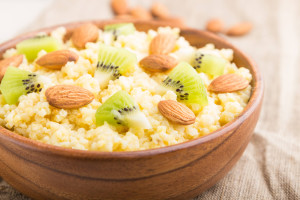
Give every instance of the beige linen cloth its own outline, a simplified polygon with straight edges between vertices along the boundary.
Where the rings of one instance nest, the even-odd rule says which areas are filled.
[[[194,200],[207,199],[273,199],[280,200],[284,199],[293,200],[300,199],[300,0],[254,0],[250,1],[242,0],[229,0],[225,1],[219,0],[166,0],[161,2],[168,6],[171,13],[184,18],[189,26],[202,29],[209,18],[216,17],[222,18],[228,26],[238,22],[246,20],[254,23],[254,29],[250,34],[239,38],[226,38],[241,49],[256,61],[264,76],[265,88],[265,96],[261,115],[253,137],[244,154],[228,175],[213,187],[200,195]],[[111,17],[111,13],[108,0],[66,0],[62,1],[54,0],[30,26],[22,31],[25,32],[46,26],[78,20],[95,19],[107,19]],[[0,178],[0,200],[10,199],[23,200],[28,198],[17,192]],[[141,5],[148,8],[153,1],[146,1],[130,0],[132,6]]]

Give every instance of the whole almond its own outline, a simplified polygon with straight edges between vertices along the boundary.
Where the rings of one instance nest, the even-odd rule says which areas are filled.
[[[208,87],[208,90],[213,92],[222,93],[233,92],[242,90],[246,88],[249,84],[249,82],[245,79],[239,75],[235,74],[224,74],[226,75],[222,75],[213,80]]]
[[[227,35],[232,36],[241,36],[246,34],[251,31],[252,27],[253,27],[252,23],[248,22],[244,22],[240,23],[231,27],[231,29],[230,27],[226,33]]]
[[[152,54],[169,54],[174,48],[176,44],[176,39],[175,35],[171,34],[158,34],[157,36],[153,38],[150,44],[149,49],[149,53]]]
[[[113,11],[116,15],[122,15],[127,13],[128,11],[128,5],[127,0],[111,0],[111,7]]]
[[[71,39],[73,32],[73,31],[68,30],[65,34],[63,38],[63,41],[64,43]]]
[[[74,31],[72,35],[71,39],[74,45],[78,48],[84,48],[86,43],[91,42],[96,42],[98,38],[99,35],[98,28],[97,26],[91,23],[87,23],[82,25],[76,29]]]
[[[81,87],[70,85],[57,85],[47,89],[45,93],[46,98],[50,105],[55,107],[57,108],[68,109],[72,109],[79,108],[90,103],[94,98],[94,95],[88,90]]]
[[[208,30],[208,31],[216,33],[221,32],[223,31],[223,27],[224,27],[222,20],[215,18],[216,19],[212,19],[207,22],[206,26],[206,30]]]
[[[43,67],[51,69],[60,69],[69,62],[72,61],[77,62],[77,61],[79,57],[76,53],[68,50],[60,50],[52,52],[51,52],[39,58],[35,63]]]
[[[141,7],[134,7],[136,8],[132,8],[130,11],[130,15],[137,19],[144,20],[151,20],[152,18],[152,17],[151,13],[147,10]]]
[[[154,17],[161,18],[165,18],[169,17],[170,13],[169,15],[169,11],[167,7],[162,4],[158,2],[157,2],[153,3],[153,4],[151,8],[151,12]]]
[[[128,14],[123,14],[125,15],[117,15],[116,14],[115,19],[124,20],[134,19],[134,17],[133,16]]]
[[[186,27],[186,26],[182,18],[178,17],[176,17],[172,16],[172,17],[159,18],[158,20],[161,22],[165,23],[173,27],[177,27],[182,28]]]
[[[195,118],[196,120],[195,114],[186,106],[185,105],[173,100],[163,100],[165,101],[160,101],[158,104],[158,108],[160,112],[164,117],[173,122],[183,125],[189,125],[195,123]]]
[[[160,55],[152,54],[142,59],[139,63],[141,67],[151,72],[163,72],[171,69],[175,67],[177,64],[178,63],[176,59],[170,56],[166,55]]]
[[[14,56],[4,59],[0,61],[0,82],[1,82],[8,67],[11,66],[18,67],[23,61],[23,57],[25,56],[21,55],[17,55],[15,56]]]

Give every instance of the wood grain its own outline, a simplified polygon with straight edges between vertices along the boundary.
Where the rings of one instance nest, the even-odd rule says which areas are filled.
[[[234,50],[235,57],[234,61],[239,66],[243,65],[249,69],[254,77],[252,83],[253,88],[252,95],[247,106],[238,118],[216,131],[206,136],[183,143],[163,148],[132,152],[115,152],[111,153],[103,152],[72,150],[45,144],[23,137],[0,126],[0,175],[10,184],[22,193],[35,199],[184,199],[195,196],[212,186],[229,171],[241,156],[251,137],[259,116],[263,94],[263,86],[260,74],[255,63],[236,48],[223,39],[213,34],[197,30],[185,28],[181,33],[191,44],[198,47],[210,42],[214,43],[217,48],[230,48]],[[0,56],[7,49],[15,46],[17,42],[36,34],[32,32],[18,37],[0,45]],[[134,21],[138,30],[155,29],[163,24],[156,22]],[[116,21],[90,21],[101,28],[106,24]],[[70,32],[83,23],[73,23],[65,25]],[[56,27],[42,29],[48,33]]]

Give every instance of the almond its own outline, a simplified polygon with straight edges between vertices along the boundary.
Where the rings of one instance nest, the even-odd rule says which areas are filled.
[[[70,85],[57,85],[47,89],[45,93],[46,98],[50,105],[51,105],[57,108],[68,109],[72,109],[81,107],[88,104],[94,99],[94,95],[88,90],[81,87]]]
[[[159,2],[155,2],[152,6],[151,8],[151,12],[154,17],[161,18],[165,18],[169,17],[170,13],[169,15],[169,11],[167,7],[160,3]]]
[[[111,0],[111,7],[113,11],[116,15],[122,15],[127,13],[128,11],[128,5],[127,0]]]
[[[186,27],[186,26],[182,18],[178,17],[173,17],[175,16],[171,17],[159,18],[158,20],[161,22],[167,23],[169,25],[175,27],[183,28]]]
[[[43,67],[51,69],[60,69],[69,62],[72,61],[77,62],[77,61],[79,57],[76,53],[68,50],[58,50],[47,54],[39,58],[35,63]]]
[[[226,75],[222,75],[212,81],[208,87],[208,90],[213,92],[222,93],[233,92],[242,90],[246,88],[249,84],[249,82],[245,79],[239,75],[235,74],[224,74]]]
[[[137,19],[146,20],[151,20],[152,18],[152,17],[151,13],[147,10],[141,7],[136,7],[130,10],[130,15]]]
[[[73,31],[68,30],[64,36],[63,39],[64,44],[65,43],[69,40],[71,39],[73,32]]]
[[[1,82],[8,67],[11,66],[18,67],[23,61],[23,57],[25,56],[21,55],[15,55],[17,56],[13,56],[0,61],[0,82]]]
[[[252,23],[248,22],[244,22],[240,23],[231,27],[231,29],[230,27],[226,33],[227,35],[232,36],[241,36],[246,34],[251,31],[252,27],[253,27]]]
[[[150,55],[142,59],[139,63],[141,67],[151,72],[163,72],[171,69],[175,67],[177,64],[178,63],[176,59],[170,56],[166,55],[158,55],[152,54],[154,55]]]
[[[126,14],[122,15],[117,15],[116,14],[115,19],[124,20],[134,19],[135,18],[131,15]]]
[[[209,32],[219,33],[217,32],[222,32],[224,26],[222,21],[221,20],[216,18],[217,19],[212,19],[207,22],[206,26],[206,30],[211,31]]]
[[[157,36],[153,38],[150,44],[149,49],[150,54],[169,54],[174,48],[176,44],[176,39],[175,35],[171,34],[158,34]]]
[[[74,45],[78,48],[84,48],[86,43],[89,42],[96,42],[98,38],[99,34],[98,27],[95,25],[91,23],[87,23],[82,25],[76,29],[74,31],[71,38]]]
[[[195,123],[195,118],[196,120],[195,114],[186,106],[185,105],[173,100],[163,100],[165,101],[160,101],[158,104],[158,108],[162,115],[169,120],[176,123],[183,125],[189,125]]]

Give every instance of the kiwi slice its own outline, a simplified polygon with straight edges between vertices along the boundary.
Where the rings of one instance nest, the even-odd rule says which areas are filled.
[[[205,85],[204,84],[200,76],[192,66],[185,62],[180,62],[171,72],[168,76],[163,82],[162,84],[167,91],[169,89],[174,91],[177,95],[177,99],[184,102],[188,104],[198,104],[202,106],[204,106],[208,103]]]
[[[102,44],[101,44],[99,52],[99,57],[96,71],[94,77],[98,80],[101,89],[105,88],[108,84],[109,80],[113,80],[118,78],[122,75],[124,75],[132,71],[137,63],[137,59],[134,53],[132,53],[129,51],[121,48],[113,47]]]
[[[199,72],[203,72],[209,74],[213,76],[218,76],[223,74],[224,72],[225,67],[227,63],[227,61],[223,58],[210,54],[203,54],[203,53],[199,51],[197,52],[196,52],[194,60],[192,66]]]
[[[97,126],[103,125],[105,121],[110,124],[116,126],[125,126],[135,128],[150,129],[151,125],[146,117],[140,110],[138,106],[132,98],[127,92],[123,91],[117,92],[108,99],[97,109],[96,114],[96,122]]]
[[[115,36],[115,40],[119,35],[127,35],[132,34],[136,31],[135,27],[133,23],[120,23],[116,24],[113,24],[107,25],[104,27],[104,31],[107,32],[113,32],[111,33]]]
[[[37,58],[38,53],[42,50],[44,50],[47,52],[51,52],[60,49],[60,44],[58,40],[52,37],[48,36],[36,36],[36,37],[28,39],[25,40],[17,44],[16,47],[18,54],[24,54],[26,57],[28,61],[32,61]]]
[[[15,67],[8,67],[6,71],[6,72],[2,81],[0,87],[1,92],[5,100],[8,104],[15,104],[17,103],[20,96],[26,94],[34,92],[39,92],[41,91],[43,86],[41,82],[38,79],[38,75],[34,73],[28,72],[29,71],[19,69]]]

